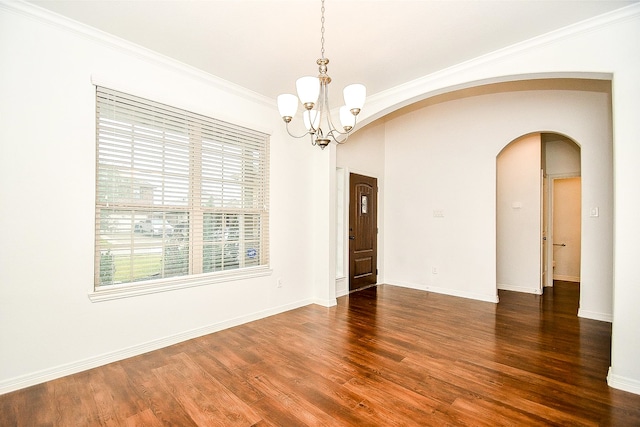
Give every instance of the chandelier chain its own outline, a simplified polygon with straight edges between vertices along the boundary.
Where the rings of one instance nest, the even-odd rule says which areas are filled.
[[[325,50],[324,45],[325,38],[324,37],[325,29],[324,25],[325,23],[325,19],[324,15],[325,11],[324,0],[322,0],[321,5],[321,58],[324,59],[324,54]]]

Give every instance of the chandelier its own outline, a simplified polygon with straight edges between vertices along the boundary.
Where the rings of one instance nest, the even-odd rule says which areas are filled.
[[[343,130],[339,130],[333,123],[330,110],[328,87],[331,79],[327,73],[327,66],[329,59],[324,56],[325,11],[324,0],[322,0],[321,13],[321,58],[316,61],[319,72],[318,77],[308,76],[299,78],[296,82],[297,97],[292,94],[282,94],[278,96],[277,101],[279,111],[286,125],[287,132],[294,138],[300,138],[310,135],[312,144],[324,149],[332,140],[339,144],[345,141],[356,126],[356,117],[360,112],[366,98],[366,87],[361,84],[352,84],[344,88],[343,92],[345,105],[340,108],[340,120]],[[289,124],[297,113],[298,107],[298,101],[304,106],[303,117],[306,133],[299,136],[293,134],[289,128]]]

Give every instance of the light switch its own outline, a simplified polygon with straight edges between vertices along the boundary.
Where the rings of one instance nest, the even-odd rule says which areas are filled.
[[[599,217],[599,208],[597,207],[592,207],[590,210],[590,217]]]

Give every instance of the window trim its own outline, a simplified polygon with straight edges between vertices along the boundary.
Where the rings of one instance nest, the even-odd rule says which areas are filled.
[[[267,140],[265,149],[266,153],[266,163],[264,167],[266,175],[263,188],[267,194],[264,207],[266,214],[266,236],[261,238],[267,250],[266,258],[267,264],[205,273],[201,273],[157,279],[100,286],[96,284],[95,279],[96,272],[94,270],[94,284],[87,294],[91,302],[98,302],[182,289],[232,281],[264,277],[272,274],[269,251],[270,243],[269,233],[270,211],[268,207],[269,201],[270,179],[269,174],[270,160],[269,134],[259,130],[253,129],[245,125],[241,125],[220,119],[211,118],[212,120],[266,135]],[[92,81],[94,87],[117,91],[138,98],[149,99],[128,91],[123,91]],[[164,103],[170,108],[183,110],[179,107],[173,107]],[[94,252],[98,243],[94,241]],[[96,159],[95,165],[97,170],[98,164]],[[96,130],[99,123],[96,122]],[[184,110],[190,114],[189,110]]]
[[[272,274],[272,270],[270,266],[265,266],[247,267],[242,269],[226,270],[217,272],[186,276],[153,280],[148,281],[104,286],[97,289],[91,289],[88,294],[90,301],[94,302],[98,302],[118,299],[182,289],[232,281],[268,276]]]

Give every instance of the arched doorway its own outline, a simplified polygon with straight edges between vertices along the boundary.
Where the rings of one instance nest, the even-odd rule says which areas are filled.
[[[580,193],[580,147],[566,136],[555,133],[540,132],[524,135],[510,142],[497,156],[496,234],[497,254],[496,276],[498,289],[541,294],[544,286],[552,286],[554,276],[563,280],[580,281],[580,212],[581,208]],[[554,223],[556,223],[563,241],[556,242],[553,237]],[[554,273],[554,265],[562,261],[562,273]],[[559,189],[554,200],[554,190],[556,183]],[[557,213],[553,207],[559,208]]]

